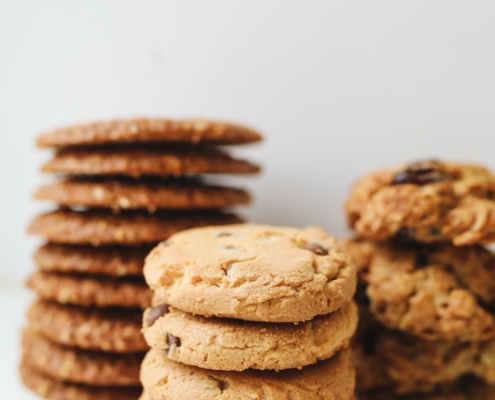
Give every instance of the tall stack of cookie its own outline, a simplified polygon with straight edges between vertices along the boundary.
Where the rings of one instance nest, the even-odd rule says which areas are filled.
[[[36,198],[58,203],[60,209],[39,216],[31,224],[28,232],[44,236],[49,241],[36,252],[35,259],[40,269],[29,278],[28,284],[40,296],[28,312],[29,324],[23,335],[21,376],[25,384],[36,393],[49,399],[80,400],[124,399],[135,400],[141,395],[139,370],[147,345],[141,333],[142,310],[151,304],[151,292],[145,283],[142,274],[144,259],[153,246],[178,231],[196,226],[232,224],[241,221],[237,216],[219,210],[250,202],[250,195],[244,190],[208,185],[198,178],[198,174],[238,173],[249,174],[258,172],[259,167],[244,161],[235,159],[216,145],[237,144],[260,141],[261,137],[255,132],[242,127],[216,122],[140,119],[93,124],[54,131],[40,137],[37,145],[56,148],[56,155],[43,168],[43,172],[65,174],[64,179],[37,190]]]
[[[141,378],[145,391],[142,400],[212,399],[300,399],[351,400],[354,392],[354,372],[349,359],[348,343],[357,326],[357,307],[351,300],[355,290],[356,268],[338,247],[336,241],[319,228],[297,229],[245,224],[229,226],[193,229],[176,234],[153,250],[147,258],[144,272],[146,280],[154,292],[154,305],[144,313],[143,332],[148,343],[152,348],[145,358],[141,371]]]
[[[362,313],[360,328],[355,343],[354,358],[358,373],[358,388],[366,394],[362,399],[386,399],[386,392],[399,394],[412,393],[403,399],[491,399],[495,397],[495,372],[495,254],[481,245],[495,240],[495,176],[481,166],[432,161],[425,161],[373,174],[356,183],[346,204],[349,225],[357,232],[358,238],[346,241],[345,246],[357,264],[359,273],[359,301]],[[372,389],[383,389],[373,396]]]

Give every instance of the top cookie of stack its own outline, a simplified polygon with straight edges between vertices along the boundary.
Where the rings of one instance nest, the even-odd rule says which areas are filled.
[[[57,203],[62,208],[36,217],[28,229],[30,233],[41,235],[49,241],[36,252],[35,259],[40,269],[29,278],[28,285],[36,291],[41,299],[32,306],[28,314],[29,326],[24,336],[22,377],[30,388],[48,398],[137,398],[139,390],[139,366],[147,345],[140,331],[140,314],[151,302],[151,293],[142,276],[144,258],[154,245],[180,230],[200,226],[239,223],[240,217],[220,210],[249,203],[251,195],[245,190],[206,184],[195,175],[210,173],[234,173],[251,174],[259,171],[259,167],[248,162],[236,159],[215,145],[248,143],[262,140],[260,135],[246,128],[224,123],[199,121],[174,121],[158,119],[138,119],[98,123],[58,130],[44,134],[37,141],[41,147],[56,147],[55,157],[43,166],[43,171],[65,175],[61,181],[41,187],[35,194],[36,198]],[[57,351],[60,367],[44,353]]]
[[[319,228],[296,229],[249,224],[219,227],[197,228],[178,233],[155,248],[147,258],[144,271],[146,280],[155,293],[154,306],[145,312],[143,332],[152,349],[145,358],[141,371],[141,379],[149,399],[171,398],[225,399],[252,398],[351,400],[354,387],[354,373],[348,362],[346,347],[357,325],[357,308],[351,300],[355,290],[356,276],[355,267],[339,248],[335,240]]]
[[[495,316],[493,312],[495,255],[480,245],[495,241],[495,176],[484,167],[474,165],[433,161],[422,161],[398,168],[376,172],[360,180],[353,188],[346,205],[349,226],[355,230],[359,237],[345,242],[348,251],[358,265],[362,321],[366,321],[356,341],[359,348],[354,357],[363,368],[358,369],[358,386],[388,386],[397,392],[432,391],[446,384],[452,384],[464,375],[472,374],[491,384],[495,384],[495,366],[491,360],[490,353],[495,345]],[[373,372],[382,371],[381,376],[369,375]]]

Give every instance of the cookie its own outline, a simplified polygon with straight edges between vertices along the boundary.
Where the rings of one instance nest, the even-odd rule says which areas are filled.
[[[44,301],[37,301],[30,308],[27,314],[30,328],[51,341],[66,346],[110,352],[126,353],[146,351],[148,347],[141,333],[141,325],[142,311],[135,309],[90,309],[52,303]]]
[[[259,167],[246,161],[233,158],[224,151],[215,148],[192,146],[135,146],[129,147],[117,146],[94,149],[88,148],[64,148],[57,151],[53,159],[46,163],[42,168],[42,172],[75,175],[108,175],[127,176],[135,178],[146,176],[176,177],[193,174],[220,173],[245,174],[252,174],[260,171]]]
[[[178,182],[170,182],[157,180],[139,181],[132,180],[84,179],[78,179],[74,178],[43,186],[34,194],[36,199],[53,201],[62,206],[70,207],[79,206],[97,208],[111,208],[115,210],[124,209],[146,209],[153,213],[156,209],[219,209],[248,204],[250,200],[249,194],[244,190],[218,186],[210,186],[190,181]]]
[[[491,242],[495,240],[495,176],[484,167],[466,164],[432,161],[423,161],[392,169],[377,172],[358,181],[353,188],[345,206],[349,225],[359,236],[375,240],[380,240],[396,236],[424,242],[450,241],[457,246]]]
[[[195,144],[199,143],[222,144],[239,144],[257,142],[262,139],[261,135],[251,129],[241,126],[228,123],[200,120],[174,120],[158,118],[134,118],[136,119],[117,120],[73,126],[55,130],[42,134],[37,140],[37,145],[41,147],[52,147],[128,143],[159,142],[183,142]]]
[[[489,384],[495,384],[495,341],[455,343],[442,341],[426,341],[394,331],[383,330],[376,340],[376,353],[383,368],[393,384],[392,389],[398,393],[421,392],[430,392],[440,385],[450,384],[467,375],[474,375]]]
[[[143,391],[143,392],[140,398],[138,399],[141,400],[152,400],[150,396],[148,395],[146,391]]]
[[[293,368],[300,368],[331,357],[340,349],[346,347],[356,328],[358,316],[356,304],[349,302],[334,313],[317,317],[310,321],[296,325],[291,323],[259,323],[228,319],[208,318],[187,314],[165,304],[158,304],[144,313],[143,332],[149,345],[163,351],[170,360],[211,370],[240,371],[250,368],[263,370],[267,369],[282,370]]]
[[[370,302],[370,308],[377,319],[389,328],[397,329],[428,340],[470,341],[475,340],[486,340],[495,338],[495,319],[492,313],[488,311],[470,289],[468,280],[463,281],[461,276],[457,274],[454,265],[459,269],[467,269],[470,265],[464,264],[466,257],[456,257],[456,252],[442,246],[437,247],[386,244],[378,246],[369,268],[369,282],[366,292]],[[465,254],[475,250],[466,248]]]
[[[262,225],[243,224],[241,225],[192,229],[175,235],[155,248],[146,259],[144,271],[146,281],[163,301],[185,312],[207,316],[269,322],[296,322],[309,320],[316,316],[331,313],[350,300],[354,294],[356,283],[356,268],[339,248],[335,239],[327,235],[322,229],[313,227],[302,230],[291,228],[281,228]]]
[[[143,362],[141,372],[141,380],[146,391],[151,398],[160,399],[200,399],[204,400],[213,399],[223,400],[232,399],[245,399],[310,400],[314,399],[325,400],[350,400],[354,392],[354,372],[348,360],[348,351],[342,351],[330,359],[300,370],[272,371],[254,371],[250,370],[241,372],[225,371],[209,371],[179,363],[169,360],[162,351],[152,349],[146,356]]]
[[[139,371],[144,354],[140,353],[120,354],[106,353],[75,349],[54,344],[28,329],[23,332],[22,343],[22,363],[27,366],[53,379],[92,386],[140,386]]]
[[[213,211],[194,211],[172,212],[160,211],[153,214],[143,211],[127,211],[115,214],[108,210],[74,211],[62,209],[40,215],[32,222],[28,230],[29,233],[43,236],[52,242],[72,244],[112,245],[116,244],[127,245],[133,245],[145,243],[155,243],[166,239],[171,235],[179,231],[193,227],[209,225],[221,225],[242,222],[239,218],[232,214]]]
[[[117,399],[122,400],[134,400],[138,398],[142,389],[138,387],[95,387],[80,385],[76,385],[57,381],[35,371],[25,365],[21,365],[20,374],[22,382],[31,390],[43,398],[54,400],[113,400]]]
[[[34,255],[34,259],[40,270],[50,272],[93,274],[99,274],[117,277],[124,276],[142,276],[145,257],[154,247],[146,245],[138,247],[116,246],[95,247],[88,245],[72,245],[49,243],[38,248]]]
[[[117,306],[126,307],[145,308],[149,306],[151,302],[152,293],[142,278],[138,277],[116,279],[109,277],[60,274],[60,273],[38,271],[31,275],[27,282],[27,286],[34,290],[42,299],[52,301],[63,304],[70,304],[82,306],[111,307]]]

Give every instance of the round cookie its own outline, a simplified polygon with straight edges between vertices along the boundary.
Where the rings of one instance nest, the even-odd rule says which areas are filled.
[[[93,274],[98,274],[117,277],[124,276],[142,276],[145,257],[149,254],[153,247],[148,245],[138,246],[140,247],[116,246],[95,247],[88,245],[72,245],[51,243],[47,243],[36,250],[34,259],[40,270],[50,272]]]
[[[221,225],[242,222],[239,218],[232,214],[213,211],[191,211],[173,212],[159,211],[153,214],[143,211],[127,211],[115,214],[108,210],[73,211],[61,209],[38,216],[29,226],[28,233],[42,235],[52,242],[72,244],[112,245],[116,244],[127,245],[133,245],[145,243],[155,243],[166,239],[171,235],[179,231],[193,227],[209,225]]]
[[[120,175],[138,178],[146,176],[176,177],[193,174],[214,174],[221,173],[244,174],[252,174],[260,171],[259,167],[246,161],[232,158],[225,151],[215,148],[192,146],[134,146],[130,147],[118,146],[94,149],[88,148],[64,148],[57,151],[53,159],[46,163],[42,168],[42,172],[75,175]]]
[[[392,169],[377,172],[358,181],[353,188],[345,206],[349,225],[359,236],[375,240],[380,240],[396,236],[423,242],[450,241],[457,246],[491,242],[495,240],[495,176],[484,167],[466,164],[432,161],[423,161]]]
[[[264,370],[268,369],[279,370],[303,367],[331,357],[340,349],[346,347],[356,328],[358,318],[356,304],[349,302],[334,313],[317,317],[310,321],[298,324],[288,323],[259,323],[228,319],[208,318],[188,314],[162,303],[147,310],[144,315],[143,332],[149,345],[163,351],[167,357],[174,361],[211,370],[240,371],[250,368]]]
[[[335,239],[326,234],[322,229],[313,227],[302,230],[291,228],[281,228],[262,225],[244,224],[240,225],[192,229],[175,235],[155,248],[146,259],[144,270],[146,281],[164,302],[191,314],[267,322],[294,322],[307,321],[318,315],[327,314],[336,310],[351,299],[355,291],[356,281],[356,268],[339,248]]]
[[[136,119],[117,120],[73,126],[55,130],[42,134],[37,140],[37,145],[41,147],[51,147],[129,143],[158,142],[183,142],[195,144],[199,143],[220,144],[239,144],[257,142],[263,138],[257,132],[245,127],[229,123],[200,120],[174,120],[159,118],[134,118]]]
[[[189,181],[181,182],[153,180],[144,181],[108,179],[78,179],[74,178],[43,186],[35,193],[34,198],[53,201],[62,206],[70,207],[79,206],[96,208],[107,207],[117,210],[122,209],[146,209],[153,213],[156,209],[221,209],[250,203],[250,195],[244,190],[218,186],[211,186]]]
[[[62,346],[52,343],[28,329],[23,332],[22,343],[22,363],[52,379],[91,386],[140,386],[139,371],[144,354],[138,353],[122,354],[106,353],[75,349]]]
[[[97,276],[71,275],[49,272],[38,271],[31,275],[27,282],[27,286],[34,290],[44,300],[54,301],[63,304],[70,304],[82,306],[111,307],[119,306],[133,308],[147,308],[151,303],[152,293],[142,278],[138,277],[116,279],[116,278]]]
[[[32,391],[42,397],[53,400],[113,400],[117,399],[122,400],[134,400],[139,397],[142,388],[136,387],[92,387],[88,386],[71,384],[57,381],[35,371],[25,365],[21,365],[20,374],[22,382]]]
[[[141,325],[142,311],[134,309],[90,309],[52,303],[44,301],[37,301],[30,308],[27,314],[30,329],[41,334],[46,338],[53,342],[72,347],[122,353],[146,351],[148,346],[141,333]]]
[[[296,369],[277,372],[273,371],[245,371],[241,372],[225,371],[209,371],[179,363],[169,360],[160,350],[152,349],[146,356],[143,362],[141,370],[141,380],[146,391],[151,398],[176,400],[185,398],[206,400],[211,399],[222,400],[263,399],[292,400],[350,400],[354,393],[354,372],[349,362],[348,351],[342,351],[330,359],[311,366],[306,367],[301,370]]]
[[[397,329],[428,340],[470,341],[495,339],[495,319],[493,314],[484,308],[476,294],[488,303],[494,300],[494,280],[490,273],[493,268],[493,255],[485,249],[477,247],[455,248],[449,244],[429,245],[412,245],[393,243],[374,244],[375,250],[369,260],[366,295],[370,303],[370,309],[378,320],[389,328]]]

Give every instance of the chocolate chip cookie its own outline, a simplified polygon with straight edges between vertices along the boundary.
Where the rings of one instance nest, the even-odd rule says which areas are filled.
[[[300,368],[331,357],[340,349],[346,347],[356,328],[358,316],[356,304],[349,302],[333,313],[317,317],[310,321],[296,325],[292,323],[258,323],[231,319],[209,318],[188,314],[162,303],[146,311],[143,324],[145,338],[150,346],[164,352],[169,359],[179,362],[211,370],[240,371],[250,368],[263,370],[267,369],[282,370],[293,368]]]
[[[345,206],[349,225],[359,236],[375,240],[380,240],[396,236],[421,242],[451,241],[456,246],[495,242],[495,176],[484,167],[473,165],[448,162],[430,161],[422,161],[392,169],[377,172],[358,181],[353,188]]]
[[[241,225],[193,229],[176,234],[155,248],[147,258],[144,271],[146,281],[163,301],[181,310],[192,314],[268,322],[297,322],[309,320],[316,316],[333,312],[349,301],[354,294],[356,283],[356,273],[355,266],[340,249],[335,240],[319,228],[308,228],[301,230],[293,228],[279,228],[261,225],[245,224]]]

